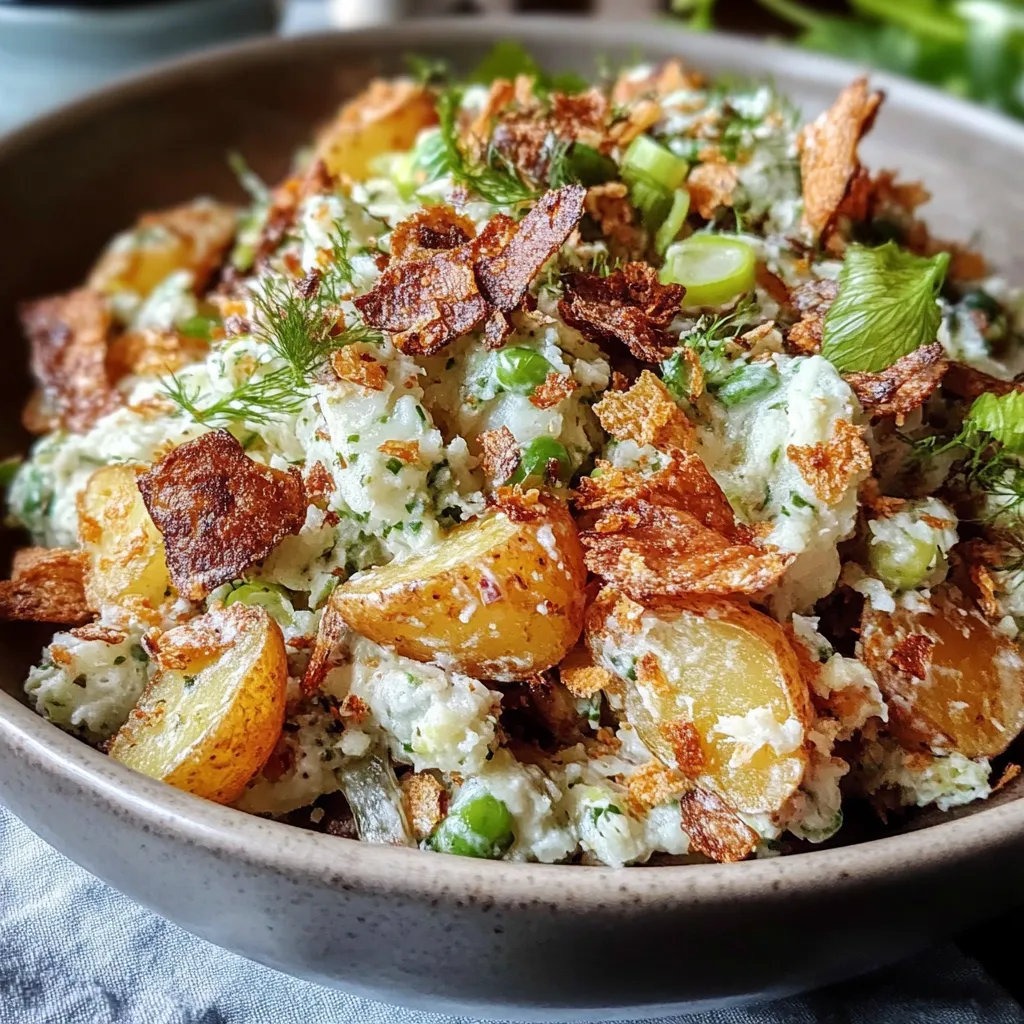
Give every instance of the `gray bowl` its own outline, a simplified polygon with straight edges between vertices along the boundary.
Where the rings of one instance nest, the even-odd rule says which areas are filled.
[[[0,796],[36,833],[111,885],[198,935],[282,971],[384,1000],[485,1016],[548,1019],[649,1016],[789,993],[879,966],[1024,898],[1024,807],[1012,787],[982,809],[936,825],[850,846],[754,863],[622,870],[487,862],[365,845],[243,815],[136,775],[38,718],[20,702],[20,680],[45,639],[45,631],[7,626],[0,633],[5,656],[0,697]],[[840,63],[738,39],[691,35],[653,24],[534,20],[430,23],[246,45],[179,63],[97,94],[0,141],[0,324],[12,352],[1,386],[0,455],[24,447],[17,414],[27,390],[24,349],[13,320],[17,300],[76,284],[103,242],[142,211],[202,193],[238,195],[223,154],[237,148],[270,180],[282,173],[292,149],[373,71],[396,71],[408,52],[430,52],[469,65],[498,38],[519,37],[547,66],[591,70],[598,53],[626,61],[638,50],[655,59],[678,54],[707,71],[768,75],[814,114],[857,72]],[[871,163],[925,178],[934,190],[931,220],[941,234],[967,237],[980,230],[988,253],[1019,280],[1024,207],[1017,174],[1024,156],[1024,128],[908,83],[877,77],[890,96],[864,154]]]

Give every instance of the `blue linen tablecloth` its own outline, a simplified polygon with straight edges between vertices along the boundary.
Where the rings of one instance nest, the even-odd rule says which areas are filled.
[[[0,806],[0,1021],[4,1024],[473,1024],[466,1019],[398,1009],[293,979],[199,940],[117,893],[41,841],[4,808]],[[854,1024],[1024,1024],[1024,1010],[976,964],[953,946],[943,946],[890,969],[810,995],[747,1008],[722,1010],[668,1020],[698,1024],[814,1024],[821,1021]]]

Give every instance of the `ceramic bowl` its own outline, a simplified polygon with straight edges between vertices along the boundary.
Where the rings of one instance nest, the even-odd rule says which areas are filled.
[[[384,1000],[481,1016],[540,1020],[654,1015],[801,990],[883,964],[1024,898],[1024,805],[1011,788],[972,814],[861,844],[735,865],[611,869],[489,862],[360,844],[246,816],[134,774],[40,719],[20,702],[20,683],[46,632],[20,626],[4,628],[0,734],[0,798],[38,834],[108,883],[198,935],[279,970]],[[708,71],[770,76],[811,114],[824,107],[857,70],[833,61],[733,38],[688,35],[659,24],[537,20],[442,22],[244,45],[166,67],[65,108],[0,143],[0,235],[4,240],[0,324],[10,352],[0,387],[0,455],[24,447],[17,416],[28,387],[24,351],[13,320],[16,301],[78,283],[102,243],[141,211],[203,193],[237,196],[223,154],[239,149],[268,180],[282,174],[293,148],[373,71],[398,71],[407,52],[428,52],[469,65],[497,39],[517,36],[548,66],[591,71],[598,54],[617,60],[679,56]],[[987,252],[1020,280],[1024,201],[1017,176],[1024,157],[1024,128],[911,84],[876,76],[890,96],[864,153],[869,163],[925,178],[936,196],[929,211],[937,233],[957,238],[980,232]]]

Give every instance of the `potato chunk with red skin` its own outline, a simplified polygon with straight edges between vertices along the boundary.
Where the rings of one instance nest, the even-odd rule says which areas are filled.
[[[574,647],[582,628],[586,572],[575,526],[566,508],[553,499],[532,503],[501,499],[493,510],[452,530],[442,543],[428,553],[364,572],[333,591],[329,607],[353,630],[416,661],[437,661],[452,669],[477,678],[504,680],[524,679],[557,664]]]
[[[263,608],[238,603],[226,608],[219,608],[159,636],[155,642],[158,673],[144,691],[135,709],[111,742],[108,755],[131,768],[186,791],[220,803],[233,803],[274,750],[284,724],[287,678],[287,656],[280,628]]]
[[[894,612],[881,612],[865,606],[856,656],[872,671],[890,709],[889,729],[905,748],[960,753],[969,758],[991,757],[1002,753],[1024,727],[1024,661],[1016,644],[990,624],[954,586],[943,586],[932,592],[930,607],[917,611],[899,604]]]

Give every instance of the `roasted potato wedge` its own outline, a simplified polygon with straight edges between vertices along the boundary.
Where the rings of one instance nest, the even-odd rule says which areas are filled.
[[[333,591],[331,605],[352,630],[418,661],[440,660],[445,666],[478,678],[511,680],[529,677],[558,663],[576,643],[582,629],[586,572],[575,526],[566,508],[553,499],[530,506],[500,506],[481,517],[455,528],[437,548],[427,554],[362,573]]]
[[[194,274],[196,291],[203,288],[213,271],[220,263],[235,234],[237,216],[233,207],[206,199],[200,200],[142,216],[131,231],[116,237],[102,254],[93,268],[88,281],[89,288],[108,293],[131,291],[144,298],[173,271],[186,270]]]
[[[673,603],[673,608],[651,611],[610,590],[604,590],[587,613],[587,641],[598,663],[620,675],[626,686],[626,716],[653,754],[703,788],[719,795],[735,810],[751,814],[774,813],[783,805],[801,783],[809,759],[803,741],[812,717],[809,695],[795,653],[781,625],[743,603],[724,598],[693,596]]]
[[[890,708],[890,731],[904,747],[942,752],[956,751],[969,758],[990,757],[1002,753],[1024,727],[1024,661],[1016,644],[993,627],[954,586],[943,586],[933,590],[929,610],[913,611],[899,604],[894,612],[879,612],[865,605],[856,656],[871,670]]]
[[[262,607],[238,604],[212,611],[161,635],[156,643],[157,671],[128,720],[111,741],[109,756],[131,768],[183,790],[220,803],[233,803],[272,753],[281,733],[286,710],[287,658],[281,629]]]
[[[427,89],[412,82],[376,80],[367,89],[342,107],[335,119],[322,133],[318,141],[317,154],[333,175],[343,175],[359,180],[369,176],[371,162],[381,154],[409,150],[421,130],[437,123],[434,99]]]
[[[156,608],[172,590],[165,554],[163,538],[151,519],[138,488],[136,470],[124,464],[103,467],[91,476],[85,489],[78,497],[79,540],[89,559],[86,587],[87,598],[93,607],[99,608],[108,603],[117,603],[130,594],[145,598]]]

